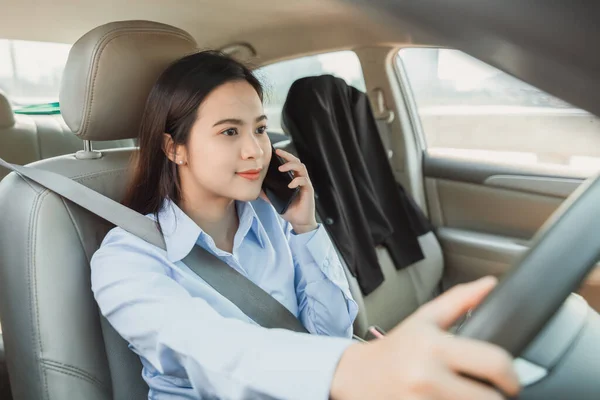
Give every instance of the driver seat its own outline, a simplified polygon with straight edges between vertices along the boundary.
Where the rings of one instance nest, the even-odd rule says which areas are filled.
[[[15,173],[11,173],[0,184],[0,313],[13,398],[17,400],[42,399],[48,400],[77,399],[102,400],[116,399],[131,400],[148,398],[148,389],[141,377],[141,364],[137,356],[127,348],[127,344],[100,315],[90,287],[89,262],[111,225],[100,218]],[[104,141],[137,137],[139,122],[149,91],[161,72],[173,61],[197,50],[196,42],[188,33],[168,25],[143,21],[129,21],[107,24],[91,31],[74,44],[65,69],[60,97],[63,116],[70,129],[84,141]],[[120,200],[124,192],[130,159],[135,149],[120,149],[95,152],[86,145],[86,150],[37,162],[31,165],[65,175],[112,199]]]

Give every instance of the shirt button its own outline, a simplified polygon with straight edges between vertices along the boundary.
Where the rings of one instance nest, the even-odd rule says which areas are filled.
[[[327,270],[330,265],[330,263],[329,259],[325,259],[324,263],[323,264],[323,265]]]
[[[337,280],[341,280],[342,278],[342,273],[341,268],[337,268],[334,272],[334,278]]]

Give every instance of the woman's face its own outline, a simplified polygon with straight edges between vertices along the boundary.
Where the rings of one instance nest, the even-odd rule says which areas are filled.
[[[227,83],[217,88],[207,96],[197,111],[197,118],[191,130],[188,143],[183,149],[184,165],[179,168],[184,199],[207,198],[213,197],[245,201],[255,200],[259,196],[271,157],[271,144],[266,131],[267,122],[262,103],[255,89],[246,80]]]

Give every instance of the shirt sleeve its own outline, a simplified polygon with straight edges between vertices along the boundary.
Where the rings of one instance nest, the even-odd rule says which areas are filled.
[[[352,325],[357,314],[358,307],[351,294],[343,266],[324,227],[320,223],[316,230],[301,234],[296,234],[287,222],[285,228],[294,261],[295,275],[295,284],[298,301],[300,318],[305,327],[312,333],[323,335],[343,337],[352,337]]]
[[[92,289],[102,314],[134,350],[163,375],[180,375],[182,366],[194,388],[202,398],[236,398],[328,399],[331,381],[339,359],[351,341],[346,339],[311,335],[276,329],[267,329],[242,321],[221,316],[202,298],[193,297],[168,274],[168,268],[160,258],[160,250],[117,228],[110,233],[92,259]]]

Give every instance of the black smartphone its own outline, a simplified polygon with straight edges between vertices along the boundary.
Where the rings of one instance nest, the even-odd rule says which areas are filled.
[[[272,147],[272,156],[262,187],[268,199],[279,214],[284,214],[300,192],[299,188],[290,189],[288,186],[294,178],[294,175],[292,171],[281,172],[278,168],[287,162],[275,153],[275,149]]]

